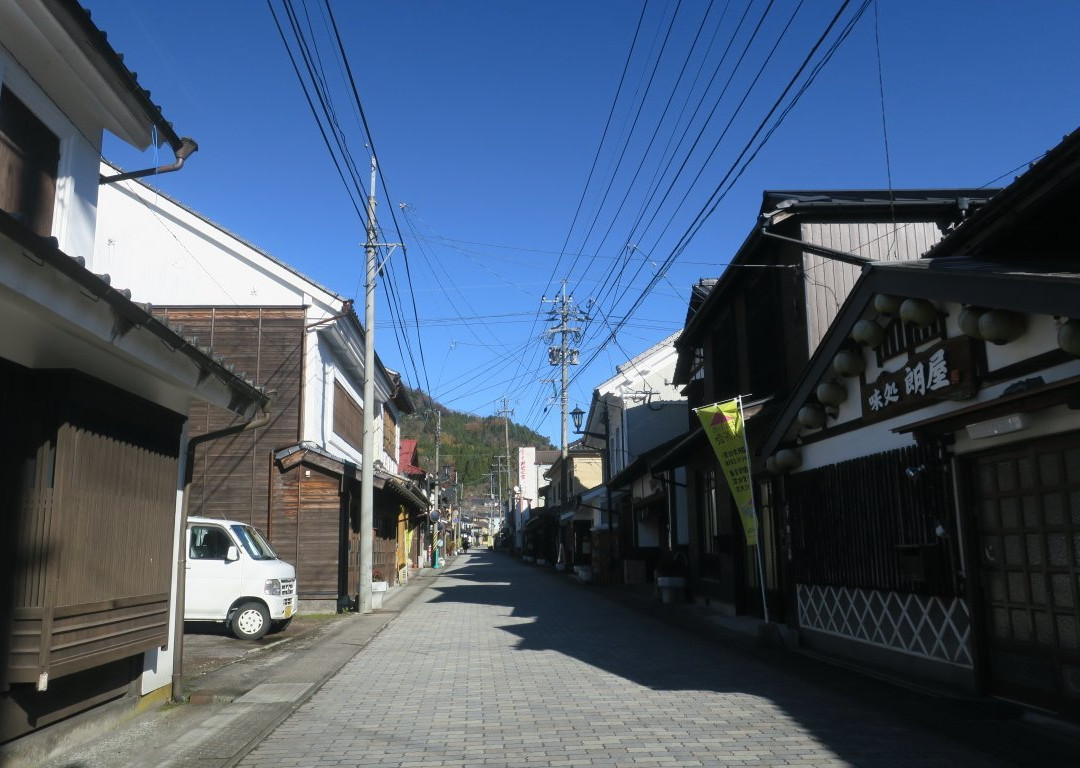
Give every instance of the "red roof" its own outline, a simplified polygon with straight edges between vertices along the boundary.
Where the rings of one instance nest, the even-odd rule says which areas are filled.
[[[399,469],[405,476],[412,477],[422,477],[427,473],[417,465],[417,439],[401,438],[400,443]]]

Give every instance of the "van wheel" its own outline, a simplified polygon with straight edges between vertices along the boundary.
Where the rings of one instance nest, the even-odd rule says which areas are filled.
[[[235,613],[232,624],[232,630],[236,637],[243,640],[258,640],[266,634],[270,626],[269,612],[265,606],[257,602],[248,602],[241,605]]]
[[[278,633],[286,629],[292,621],[292,617],[288,618],[288,619],[272,621],[269,631],[272,634]]]

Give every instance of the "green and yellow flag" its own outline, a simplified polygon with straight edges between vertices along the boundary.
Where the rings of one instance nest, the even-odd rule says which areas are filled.
[[[752,483],[744,430],[744,424],[740,399],[735,399],[695,409],[719,461],[741,517],[748,545],[756,546],[758,541],[756,511],[754,505]]]

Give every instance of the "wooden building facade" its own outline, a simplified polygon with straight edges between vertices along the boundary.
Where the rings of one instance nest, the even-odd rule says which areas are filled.
[[[157,308],[162,317],[181,326],[215,351],[250,368],[259,384],[276,393],[269,425],[255,432],[213,442],[200,452],[192,485],[191,514],[245,521],[263,532],[279,556],[296,567],[300,609],[330,609],[354,606],[359,590],[360,470],[358,464],[303,438],[305,363],[312,330],[307,327],[309,314],[305,307],[171,307]],[[376,474],[374,494],[374,524],[373,569],[378,581],[396,583],[407,560],[405,553],[408,523],[427,508],[423,493],[392,473]],[[358,453],[362,443],[363,409],[342,378],[333,382],[331,434]],[[227,426],[233,421],[227,413],[195,405],[191,417],[193,435]],[[384,412],[384,451],[397,437],[390,406]],[[399,405],[408,409],[408,400],[398,396]],[[400,486],[403,491],[396,495],[391,489]]]
[[[674,382],[684,386],[691,409],[743,395],[747,438],[752,453],[774,419],[776,410],[800,375],[864,265],[872,261],[901,262],[917,258],[940,238],[939,223],[958,221],[994,190],[943,190],[765,191],[759,219],[727,268],[703,298],[695,294],[683,332],[675,344],[680,353]],[[693,416],[684,442],[660,463],[666,467],[682,465],[687,469],[689,490],[690,568],[696,594],[725,605],[732,612],[763,616],[762,592],[772,617],[785,617],[792,607],[790,575],[785,569],[788,546],[782,502],[761,457],[754,459],[752,469],[762,543],[760,552],[745,537],[721,469]]]
[[[1080,133],[1074,133],[915,262],[868,266],[760,446],[771,459],[793,532],[790,552],[797,612],[787,618],[805,645],[849,660],[1021,702],[1080,719],[1080,317],[1080,280],[1071,214],[1080,185]]]

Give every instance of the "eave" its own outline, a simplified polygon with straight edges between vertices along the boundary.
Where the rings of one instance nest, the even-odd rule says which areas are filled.
[[[226,363],[153,316],[150,306],[133,303],[128,292],[113,288],[106,277],[88,271],[80,260],[59,250],[54,239],[38,237],[6,213],[0,214],[0,320],[7,328],[18,328],[20,333],[8,333],[0,343],[4,357],[32,369],[73,368],[185,415],[193,398],[247,417],[269,402],[269,395]]]
[[[148,148],[156,138],[176,150],[181,146],[181,140],[146,90],[139,85],[136,76],[124,65],[122,57],[108,44],[106,35],[91,21],[89,13],[73,0],[11,0],[0,7],[0,21],[5,26],[4,44],[20,64],[53,100],[59,104],[75,123],[83,127],[100,125],[124,141],[140,149]]]

